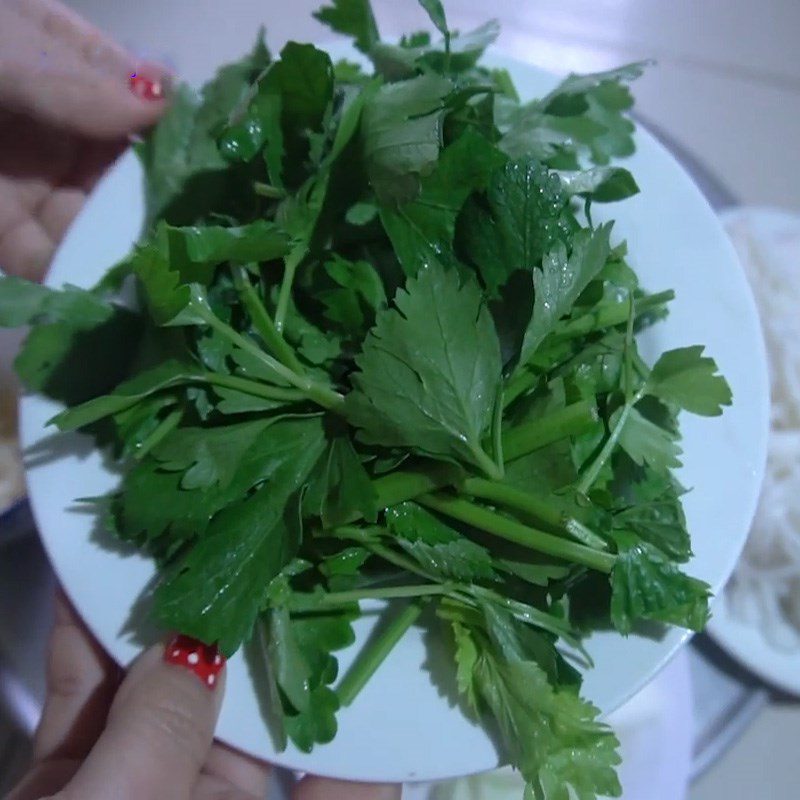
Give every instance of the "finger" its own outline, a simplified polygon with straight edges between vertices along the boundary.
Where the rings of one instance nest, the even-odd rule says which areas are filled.
[[[126,143],[118,141],[100,142],[92,142],[87,140],[82,143],[75,170],[64,178],[39,207],[37,217],[39,222],[55,246],[60,242],[74,219],[82,208],[88,194],[108,167],[124,150]]]
[[[263,800],[266,794],[269,781],[270,769],[269,765],[248,756],[220,743],[215,743],[212,747],[206,762],[204,771],[206,775],[223,781],[233,787]]]
[[[131,91],[131,75],[136,72],[160,84],[168,77],[164,69],[152,64],[142,64],[104,37],[101,33],[53,0],[4,0],[0,12],[0,105],[84,135],[101,138],[115,138],[146,128],[156,121],[165,108],[164,99],[142,98]]]
[[[298,783],[292,794],[292,800],[401,800],[402,786],[398,784],[372,784],[338,781],[312,776],[308,776]]]
[[[121,676],[120,671],[85,629],[63,594],[59,590],[55,603],[55,620],[50,642],[47,682],[47,692],[42,718],[35,737],[34,758],[38,761],[49,759],[82,759],[94,744],[104,727],[108,711]]]
[[[87,69],[54,67],[30,72],[23,63],[11,63],[0,71],[0,102],[9,109],[30,115],[56,126],[85,136],[103,139],[115,139],[151,126],[160,118],[165,108],[165,100],[140,98],[130,90],[127,79],[106,77]]]
[[[0,268],[13,275],[35,281],[42,279],[52,258],[55,246],[50,236],[40,223],[34,219],[25,219],[2,236],[0,242],[2,246],[3,262]]]
[[[117,694],[108,717],[107,727],[69,787],[69,796],[89,800],[140,800],[145,797],[163,800],[187,800],[208,754],[223,694],[224,662],[215,649],[184,637],[177,637],[165,647],[157,646],[147,651],[134,665]]]

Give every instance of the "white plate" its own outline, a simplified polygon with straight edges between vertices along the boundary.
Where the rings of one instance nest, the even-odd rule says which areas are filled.
[[[637,134],[637,154],[626,161],[643,192],[620,206],[596,207],[596,218],[616,217],[615,239],[629,240],[632,263],[648,290],[674,288],[678,294],[670,318],[643,341],[644,356],[653,358],[664,349],[704,342],[733,387],[735,404],[721,419],[683,419],[685,464],[679,476],[684,485],[696,488],[684,502],[696,552],[690,571],[718,590],[730,575],[750,524],[763,471],[767,420],[767,382],[762,340],[752,300],[740,267],[713,211],[683,169],[647,132]],[[241,749],[284,766],[334,777],[384,781],[437,780],[495,768],[500,758],[490,738],[442,697],[424,667],[426,651],[421,632],[413,629],[393,653],[351,708],[342,711],[336,741],[307,755],[292,749],[276,754],[263,724],[246,663],[240,656],[231,660],[229,687],[218,729],[220,738]],[[92,539],[92,518],[72,509],[74,497],[102,494],[115,486],[117,478],[105,469],[100,455],[77,435],[54,439],[60,457],[31,466],[28,474],[30,494],[44,542],[68,593],[104,646],[122,663],[128,663],[140,648],[125,631],[129,610],[154,573],[149,561],[103,548]],[[66,282],[88,286],[127,251],[139,232],[143,210],[140,167],[129,152],[95,191],[58,252],[48,282],[56,287]],[[587,676],[585,691],[606,713],[615,710],[653,678],[689,637],[684,631],[671,630],[660,640],[603,633],[592,638],[588,646],[597,666]],[[27,397],[22,404],[22,438],[27,448],[54,434],[43,426],[59,407],[39,397]],[[542,71],[495,54],[489,60],[510,70],[523,97],[539,96],[549,90],[557,79]],[[364,618],[356,628],[362,643],[373,621]],[[345,669],[357,650],[353,648],[341,656]]]
[[[732,614],[726,593],[723,593],[716,605],[713,619],[708,632],[721,647],[744,666],[769,684],[792,694],[800,696],[800,653],[781,650],[767,640],[761,629],[755,623],[740,620]],[[800,253],[800,216],[783,210],[757,207],[745,207],[726,212],[721,217],[723,223],[737,239],[744,241],[751,239],[759,244],[758,259],[773,257],[788,270],[797,269],[797,258]],[[787,624],[776,620],[775,625]]]

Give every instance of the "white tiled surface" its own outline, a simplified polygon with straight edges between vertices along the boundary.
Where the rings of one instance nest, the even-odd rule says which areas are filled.
[[[500,46],[514,55],[557,71],[601,69],[629,60],[652,57],[660,63],[635,87],[640,111],[695,154],[719,175],[743,202],[800,208],[800,0],[491,0],[451,0],[446,4],[454,27],[465,29],[495,15],[505,24]],[[252,38],[257,20],[268,24],[270,44],[278,46],[289,37],[318,38],[327,35],[308,15],[322,0],[138,0],[126,3],[115,0],[70,0],[71,5],[128,45],[154,53],[170,53],[185,78],[198,81],[207,75],[209,62],[237,56]],[[798,796],[800,708],[786,704],[769,708],[728,756],[696,785],[691,800],[737,800],[744,797],[789,800]],[[412,0],[375,0],[380,26],[389,35],[423,25],[424,17]]]

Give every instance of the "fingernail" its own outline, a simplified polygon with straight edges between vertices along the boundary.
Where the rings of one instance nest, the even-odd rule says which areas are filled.
[[[137,72],[132,72],[129,78],[129,87],[132,93],[140,99],[150,101],[157,100],[161,100],[165,98],[167,89],[164,78],[154,79],[146,76]]]
[[[164,655],[164,660],[168,663],[183,667],[194,673],[199,680],[210,689],[214,689],[218,682],[218,676],[225,664],[225,658],[220,654],[216,645],[207,645],[193,638],[182,635],[177,635],[167,644]]]

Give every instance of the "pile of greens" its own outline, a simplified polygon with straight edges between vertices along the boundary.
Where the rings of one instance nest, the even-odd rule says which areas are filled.
[[[480,66],[481,54],[498,34],[495,22],[463,35],[450,30],[439,0],[419,0],[442,38],[418,32],[394,44],[381,43],[368,0],[336,0],[315,16],[354,41],[375,67],[371,73],[309,45],[290,42],[273,60],[262,39],[245,59],[223,67],[199,95],[180,87],[165,118],[137,149],[146,170],[147,225],[133,253],[90,292],[67,286],[58,291],[6,277],[0,285],[0,323],[33,326],[16,365],[26,386],[67,404],[53,422],[62,430],[86,429],[124,465],[124,478],[114,496],[92,500],[115,536],[155,558],[160,573],[151,613],[161,626],[219,645],[228,656],[244,645],[269,667],[271,725],[280,747],[290,739],[304,751],[335,737],[337,709],[350,703],[411,624],[430,623],[450,645],[458,686],[469,709],[493,720],[533,799],[618,795],[616,738],[579,693],[582,637],[610,625],[626,636],[643,620],[701,629],[708,616],[708,587],[680,571],[692,553],[673,469],[680,464],[678,412],[717,416],[731,400],[729,387],[699,345],[665,352],[651,369],[637,353],[636,333],[664,317],[672,292],[643,292],[611,224],[593,225],[591,204],[625,199],[639,190],[629,172],[608,162],[634,150],[628,83],[643,66],[566,79],[545,97],[521,104],[508,73]],[[340,680],[334,652],[351,644],[360,600],[389,600],[398,611]]]

